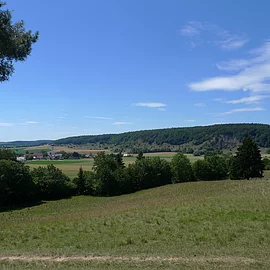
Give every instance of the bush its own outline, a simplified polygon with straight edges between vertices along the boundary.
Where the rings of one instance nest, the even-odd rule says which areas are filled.
[[[205,160],[196,160],[198,161],[194,162],[193,166],[192,166],[194,174],[196,180],[209,180],[209,176],[211,175],[211,169],[209,163]]]
[[[178,153],[174,156],[173,157],[171,163],[171,168],[173,176],[172,179],[174,183],[185,182],[192,181],[194,180],[194,176],[192,168],[190,161],[185,155],[181,153]]]
[[[229,172],[229,168],[230,156],[226,155],[220,155],[216,153],[213,152],[205,153],[204,160],[197,160],[193,165],[193,169],[196,180],[219,180],[226,179],[228,176]]]
[[[0,160],[0,206],[9,205],[30,201],[34,199],[35,190],[35,186],[32,180],[31,173],[30,175],[29,167],[21,163],[10,160]]]
[[[171,183],[171,178],[172,176],[169,164],[168,162],[158,157],[151,158],[147,157],[142,159],[136,160],[135,164],[130,164],[128,168],[129,182],[133,186],[133,190],[137,190],[146,189],[163,185]]]
[[[264,169],[266,170],[270,170],[270,159],[266,157],[264,157],[263,161],[264,165]]]
[[[32,174],[35,185],[36,183],[37,191],[37,195],[39,199],[58,199],[67,197],[73,194],[75,188],[70,181],[70,180],[61,170],[57,168],[53,165],[49,165],[46,167],[40,167],[33,169]]]

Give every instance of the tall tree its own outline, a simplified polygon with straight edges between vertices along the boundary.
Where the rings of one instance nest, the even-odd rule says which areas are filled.
[[[0,160],[9,160],[16,161],[16,153],[10,149],[3,149],[5,148],[1,149],[0,147]]]
[[[12,15],[11,11],[7,10],[3,10],[4,5],[5,7],[5,2],[0,1],[0,82],[8,80],[10,76],[14,73],[14,62],[19,61],[24,61],[30,55],[32,48],[32,44],[38,40],[38,32],[32,33],[32,31],[26,31],[23,21],[19,21],[13,24],[12,23]]]
[[[143,153],[144,152],[140,151],[137,156],[136,160],[142,160],[144,158]]]
[[[230,170],[230,178],[233,179],[248,179],[256,177],[261,177],[263,176],[263,172],[264,166],[259,147],[258,146],[251,137],[249,137],[244,139],[242,144],[239,147],[235,156],[233,157]]]
[[[117,162],[118,167],[123,168],[125,167],[125,164],[123,160],[123,156],[122,152],[120,152],[116,154],[115,158],[116,164]]]

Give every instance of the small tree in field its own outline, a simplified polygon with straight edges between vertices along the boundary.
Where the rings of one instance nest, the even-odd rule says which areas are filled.
[[[248,179],[258,177],[260,178],[263,177],[263,172],[264,166],[259,147],[258,146],[254,141],[253,139],[249,137],[244,139],[242,144],[241,144],[237,150],[236,156],[234,156],[231,163],[230,174],[230,178],[233,179]]]

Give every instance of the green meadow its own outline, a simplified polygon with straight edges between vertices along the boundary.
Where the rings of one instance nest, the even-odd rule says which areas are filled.
[[[21,207],[21,209],[1,209],[0,216],[0,269],[69,269],[124,269],[128,268],[153,269],[270,269],[269,249],[270,243],[270,180],[250,180],[236,181],[226,180],[224,181],[195,182],[170,185],[142,191],[132,194],[113,197],[100,197],[82,196],[56,201],[46,201],[38,205]],[[30,260],[10,260],[1,258],[13,255],[26,256]],[[45,256],[52,256],[56,258],[60,256],[68,256],[66,260],[41,259]],[[90,259],[86,256],[97,256],[97,259]]]

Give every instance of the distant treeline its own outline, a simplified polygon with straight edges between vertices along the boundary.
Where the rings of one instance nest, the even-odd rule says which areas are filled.
[[[9,147],[7,148],[16,147],[25,147],[38,146],[46,144],[49,144],[53,142],[52,140],[39,140],[35,141],[21,141],[5,142],[0,142],[0,147]]]
[[[145,143],[149,145],[155,144],[156,145],[181,145],[189,143],[194,146],[203,144],[205,143],[209,150],[215,150],[234,147],[238,145],[245,137],[249,136],[253,137],[256,143],[261,147],[270,147],[270,125],[262,124],[218,124],[220,125],[203,126],[161,129],[130,132],[119,134],[112,134],[81,136],[65,138],[54,141],[54,143],[59,145],[72,144],[78,145],[87,144],[106,144],[133,149],[135,153],[138,152],[137,145]],[[170,150],[169,146],[166,150]]]

